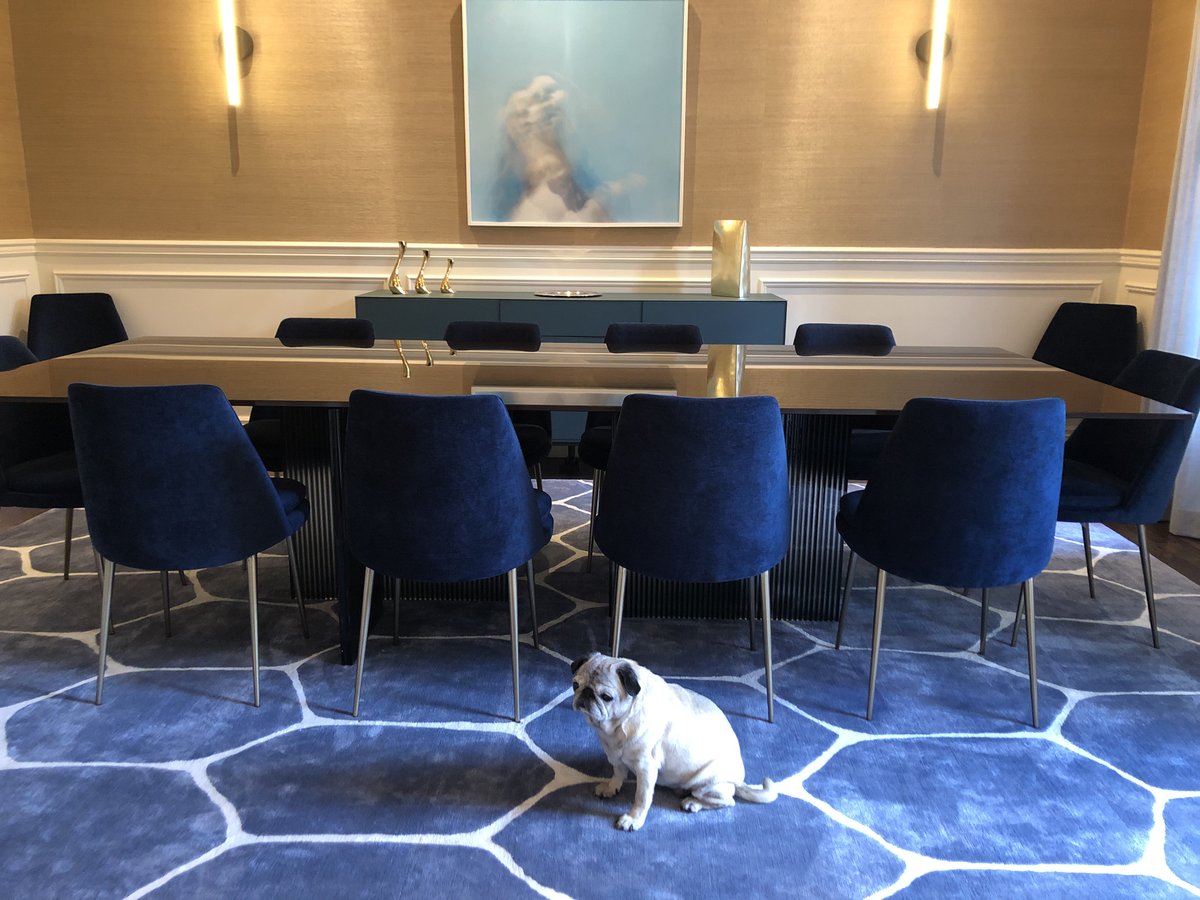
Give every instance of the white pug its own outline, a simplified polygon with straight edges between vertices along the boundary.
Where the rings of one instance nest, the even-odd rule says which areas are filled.
[[[631,771],[636,777],[635,797],[629,811],[615,820],[615,827],[628,831],[642,828],[651,805],[656,784],[685,791],[680,808],[688,812],[732,806],[736,798],[758,803],[772,802],[778,796],[770,779],[764,779],[761,787],[744,784],[745,770],[738,740],[723,712],[708,698],[665,680],[631,660],[594,653],[572,663],[574,708],[583,712],[598,735],[613,770],[613,777],[595,786],[598,797],[614,797]]]

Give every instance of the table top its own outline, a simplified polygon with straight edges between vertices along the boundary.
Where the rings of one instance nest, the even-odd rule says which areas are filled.
[[[634,353],[614,355],[598,344],[551,344],[534,353],[511,351],[451,351],[443,342],[428,341],[433,366],[426,365],[423,348],[417,340],[403,343],[412,376],[408,378],[393,341],[378,341],[373,348],[287,347],[270,338],[144,337],[0,373],[0,396],[26,399],[63,398],[72,382],[130,385],[209,383],[219,385],[234,403],[267,402],[274,404],[343,405],[356,388],[439,395],[496,392],[515,405],[576,409],[618,406],[624,395],[640,391],[669,392],[692,397],[706,396],[707,354]],[[786,412],[897,412],[909,398],[927,396],[979,399],[1023,399],[1047,396],[1063,397],[1071,417],[1185,417],[1189,414],[999,348],[900,346],[887,356],[798,356],[790,346],[748,346],[741,394],[773,394]]]

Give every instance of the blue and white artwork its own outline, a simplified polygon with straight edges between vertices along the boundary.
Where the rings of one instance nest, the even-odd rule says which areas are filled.
[[[464,47],[469,221],[471,225],[668,226],[681,224],[686,0],[464,0]]]

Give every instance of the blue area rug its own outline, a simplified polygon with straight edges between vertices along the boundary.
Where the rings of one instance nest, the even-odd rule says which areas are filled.
[[[282,554],[261,560],[262,707],[251,707],[245,574],[237,565],[172,577],[174,637],[163,635],[158,574],[119,572],[105,704],[93,706],[99,596],[94,572],[61,579],[61,513],[47,513],[0,537],[0,862],[4,895],[39,897],[315,897],[342,895],[545,897],[1200,896],[1200,588],[1156,562],[1162,650],[1151,648],[1136,548],[1105,528],[1093,529],[1099,596],[1088,597],[1077,527],[1061,526],[1054,561],[1036,583],[1043,729],[1030,729],[1024,641],[1008,646],[1016,589],[993,592],[986,658],[978,651],[979,597],[895,580],[889,591],[874,722],[863,717],[874,572],[860,565],[842,651],[832,650],[833,624],[779,622],[775,629],[776,724],[766,724],[761,653],[749,648],[745,622],[627,620],[623,651],[654,670],[709,696],[727,713],[742,744],[749,781],[777,780],[778,801],[685,815],[672,791],[660,790],[642,832],[617,832],[612,822],[631,802],[632,783],[611,801],[595,797],[592,783],[610,773],[597,740],[570,702],[569,661],[608,643],[607,565],[583,573],[589,493],[585,482],[550,482],[558,533],[537,559],[542,650],[521,646],[523,724],[512,723],[506,605],[499,603],[402,603],[399,643],[393,646],[389,608],[369,645],[360,720],[349,717],[354,669],[337,664],[336,623],[329,603],[310,605],[311,639],[302,638]],[[92,558],[80,516],[73,551],[78,566]]]

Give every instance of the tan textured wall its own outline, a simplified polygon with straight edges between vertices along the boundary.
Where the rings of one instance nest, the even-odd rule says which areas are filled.
[[[1123,247],[1134,249],[1161,249],[1163,240],[1188,71],[1190,48],[1197,0],[1154,0],[1136,150],[1130,186],[1129,206]]]
[[[928,24],[930,0],[692,0],[690,13],[685,220],[682,229],[527,229],[466,227],[459,0],[363,0],[347,5],[315,0],[241,0],[244,21],[258,43],[234,137],[224,104],[216,45],[216,0],[9,0],[35,233],[44,238],[327,240],[683,245],[708,244],[714,217],[748,217],[755,245],[873,246],[1118,247],[1123,241],[1152,0],[955,0],[952,8],[954,47],[944,112],[934,116],[922,108],[923,81],[911,45]]]
[[[0,239],[28,238],[33,236],[30,214],[21,131],[16,93],[9,21],[9,0],[0,0]]]

